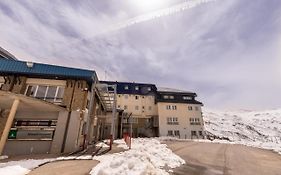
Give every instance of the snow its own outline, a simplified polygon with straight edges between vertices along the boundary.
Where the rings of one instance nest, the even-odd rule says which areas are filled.
[[[185,161],[178,156],[173,153],[165,144],[161,144],[159,140],[150,138],[138,138],[136,139],[132,139],[132,148],[124,152],[104,155],[100,156],[96,156],[92,159],[100,161],[100,163],[95,167],[94,167],[90,173],[92,175],[139,175],[148,174],[163,175],[167,174],[168,175],[172,168],[176,168],[185,163]],[[122,140],[117,140],[114,142],[122,147],[127,148],[126,143]]]
[[[42,159],[38,160],[30,159],[28,160],[12,161],[5,163],[0,163],[0,174],[3,175],[7,174],[12,175],[24,175],[28,173],[33,169],[45,163],[53,161],[57,159]]]
[[[4,163],[0,163],[0,175],[25,175],[27,174],[32,170],[46,163],[57,161],[68,160],[92,160],[93,157],[90,155],[85,155],[81,156],[75,156],[61,157],[49,159],[41,159],[37,160],[33,159],[27,159],[16,161],[11,161]]]
[[[240,144],[266,149],[272,150],[277,152],[281,154],[281,110],[257,111],[227,111],[227,112],[211,110],[207,110],[203,112],[205,124],[205,128],[208,134],[216,138],[215,142],[231,143]]]
[[[5,155],[2,156],[0,156],[0,160],[7,159],[9,157]]]
[[[95,145],[99,147],[107,148],[110,146],[104,143],[105,142],[101,142]]]

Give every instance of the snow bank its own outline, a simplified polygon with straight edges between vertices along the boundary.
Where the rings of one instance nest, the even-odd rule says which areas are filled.
[[[256,112],[250,111],[234,111],[226,112],[210,110],[206,110],[203,114],[204,118],[206,131],[209,132],[209,135],[213,135],[217,138],[221,138],[223,140],[215,140],[215,142],[228,142],[224,140],[227,139],[232,143],[241,144],[275,151],[281,154],[281,110],[276,110]]]
[[[0,163],[0,174],[3,175],[24,175],[28,173],[33,169],[37,167],[42,164],[43,164],[47,162],[51,162],[57,159],[44,159],[38,160],[30,159],[28,160],[12,161],[5,163]]]
[[[106,155],[99,156],[95,156],[94,159],[101,162],[95,167],[94,167],[90,173],[92,175],[139,175],[150,174],[161,175],[170,174],[166,171],[171,171],[171,168],[175,168],[185,163],[185,161],[178,156],[174,154],[171,150],[167,148],[167,145],[161,143],[157,139],[141,138],[136,139],[132,139],[132,149],[124,152]],[[126,143],[122,140],[117,140],[113,143],[116,143],[122,147],[127,148]]]
[[[5,155],[2,156],[0,156],[0,160],[7,159],[9,157]]]

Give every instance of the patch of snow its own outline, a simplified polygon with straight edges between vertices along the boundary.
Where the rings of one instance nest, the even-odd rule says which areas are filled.
[[[7,159],[9,157],[5,155],[2,156],[0,156],[0,160]]]
[[[90,173],[92,175],[125,175],[129,174],[135,175],[150,174],[161,175],[170,174],[166,171],[171,171],[172,168],[175,168],[185,163],[185,161],[171,151],[165,144],[161,144],[159,140],[150,138],[139,138],[135,139],[132,139],[132,148],[129,150],[124,152],[118,153],[99,156],[94,156],[96,157],[92,158],[101,162],[95,167],[94,167]],[[125,144],[124,140],[117,140],[113,142],[125,148]]]
[[[107,148],[110,146],[102,142],[99,143],[95,145],[99,147]]]
[[[129,148],[126,143],[123,139],[118,139],[120,140],[114,140],[113,144],[114,143],[117,144],[117,147],[122,148],[126,150],[130,149]]]
[[[207,110],[203,112],[206,132],[212,137],[221,140],[215,140],[215,142],[232,142],[237,144],[241,144],[275,151],[281,154],[281,110],[261,111],[262,112],[254,111],[248,111],[244,110],[223,112],[221,111]]]
[[[24,175],[30,172],[30,170],[31,170],[47,162],[51,162],[57,159],[39,159],[41,160],[27,159],[29,160],[12,161],[5,163],[0,163],[0,174],[3,175],[7,174],[18,175]]]

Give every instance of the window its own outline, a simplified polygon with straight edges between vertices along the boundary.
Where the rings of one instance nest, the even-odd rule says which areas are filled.
[[[172,110],[177,110],[177,106],[175,105],[173,105],[172,108]]]
[[[168,104],[166,107],[167,110],[170,110],[171,108],[170,104],[169,106]]]
[[[174,99],[174,96],[169,96],[170,99]]]
[[[116,107],[119,109],[122,107],[119,105]]]
[[[188,110],[192,111],[190,110],[192,110],[192,106],[188,106]]]
[[[126,105],[124,105],[124,110],[128,109],[128,106]]]
[[[192,97],[188,96],[183,96],[183,100],[192,100]]]
[[[139,90],[139,86],[135,86],[135,90]]]
[[[118,95],[119,98],[121,98],[121,95]]]
[[[2,89],[2,87],[5,82],[4,77],[0,77],[0,89]]]
[[[150,110],[152,110],[152,107],[150,106],[147,108]]]
[[[175,130],[174,133],[175,136],[180,136],[180,131],[179,130]]]
[[[201,131],[197,131],[199,132],[199,136],[203,136],[203,132]]]
[[[138,100],[139,98],[139,96],[135,96],[135,99]]]
[[[190,125],[201,125],[200,120],[199,118],[190,118]]]
[[[168,95],[164,95],[163,97],[164,99],[168,99],[170,97]]]
[[[148,87],[147,90],[150,91],[151,91],[151,87]]]
[[[129,88],[128,84],[127,86],[126,84],[124,87],[125,90],[128,90]]]
[[[168,136],[173,136],[173,131],[172,130],[168,130]]]
[[[135,106],[135,110],[139,110],[139,106]]]
[[[145,106],[142,106],[142,109],[145,110]]]
[[[138,122],[138,118],[132,117],[130,119],[131,124],[132,123],[133,123],[137,124]]]
[[[178,118],[176,117],[167,117],[167,124],[170,125],[178,125],[179,123],[178,122]]]
[[[196,131],[191,131],[191,136],[197,136],[197,135]]]
[[[195,110],[198,111],[199,109],[198,105],[197,107],[196,105]]]
[[[29,96],[44,100],[51,102],[57,103],[61,103],[63,98],[64,92],[64,87],[58,86],[51,86],[33,85],[27,85],[27,87],[25,93],[26,96]]]

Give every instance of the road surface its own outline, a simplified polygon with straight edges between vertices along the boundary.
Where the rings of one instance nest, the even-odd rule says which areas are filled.
[[[240,145],[220,144],[207,143],[191,142],[182,142],[168,141],[166,143],[170,149],[186,161],[186,164],[178,168],[174,169],[173,175],[281,175],[281,155],[278,154],[271,151],[254,148]]]

